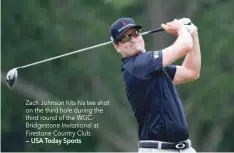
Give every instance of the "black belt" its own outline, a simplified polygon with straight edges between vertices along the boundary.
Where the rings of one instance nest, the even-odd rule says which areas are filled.
[[[170,149],[181,150],[191,147],[191,141],[189,140],[184,141],[176,143],[172,143],[166,142],[158,141],[142,140],[144,141],[140,141],[138,144],[138,147],[141,148],[147,148],[162,149]]]

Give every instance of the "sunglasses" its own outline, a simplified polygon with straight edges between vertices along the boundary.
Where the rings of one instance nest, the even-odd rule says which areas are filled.
[[[139,29],[140,30],[136,30],[129,34],[121,37],[118,41],[118,42],[125,43],[130,42],[132,38],[132,37],[137,38],[140,34],[141,30]]]

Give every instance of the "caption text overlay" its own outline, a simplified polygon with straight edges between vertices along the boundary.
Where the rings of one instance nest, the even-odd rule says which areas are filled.
[[[110,101],[106,100],[107,101],[101,100],[92,101],[86,100],[66,100],[62,101],[44,100],[33,100],[35,101],[25,100],[25,134],[27,143],[36,143],[34,144],[42,143],[59,144],[57,145],[66,144],[66,145],[73,144],[81,144],[83,139],[86,137],[92,137],[94,130],[101,127],[100,123],[98,121],[98,117],[105,114],[105,110],[110,106]]]

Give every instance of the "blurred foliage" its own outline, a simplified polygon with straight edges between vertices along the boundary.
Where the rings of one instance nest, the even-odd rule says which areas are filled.
[[[151,0],[146,1],[134,0],[119,1],[115,0],[22,0],[2,0],[1,26],[2,42],[1,63],[2,67],[1,102],[2,109],[1,120],[2,151],[57,151],[61,152],[66,151],[137,151],[137,126],[126,97],[120,69],[120,62],[121,56],[115,51],[111,45],[91,50],[39,65],[19,71],[19,81],[23,84],[16,84],[17,88],[9,91],[4,82],[4,76],[9,69],[86,47],[109,41],[109,26],[118,18],[124,16],[132,17],[145,27],[149,27],[148,21],[158,19],[149,18],[147,5]],[[199,33],[202,56],[202,72],[199,80],[178,87],[179,93],[183,102],[189,126],[194,148],[198,151],[234,151],[233,143],[234,139],[234,110],[234,57],[233,46],[234,38],[233,19],[234,1],[230,0],[198,0],[192,19],[199,28]],[[80,100],[110,100],[111,105],[100,119],[101,127],[94,136],[86,139],[83,145],[75,145],[63,146],[40,144],[36,145],[25,143],[24,128],[25,118],[24,107],[25,99],[36,99],[43,95],[50,95],[49,98]],[[148,50],[156,49],[150,37],[145,38]],[[175,1],[165,1],[165,3],[184,3]],[[156,14],[161,11],[150,7]],[[166,9],[172,15],[179,16]],[[163,13],[161,19],[166,20]],[[189,15],[184,11],[184,16]],[[165,45],[169,45],[165,40]]]

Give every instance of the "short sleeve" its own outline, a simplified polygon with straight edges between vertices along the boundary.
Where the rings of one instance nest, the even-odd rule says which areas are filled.
[[[139,78],[145,78],[153,72],[162,71],[162,52],[160,51],[149,51],[138,55],[135,59],[133,63],[132,73]]]
[[[176,71],[176,65],[167,65],[169,66],[165,67],[166,72],[167,72],[171,79],[172,81],[174,79]]]

